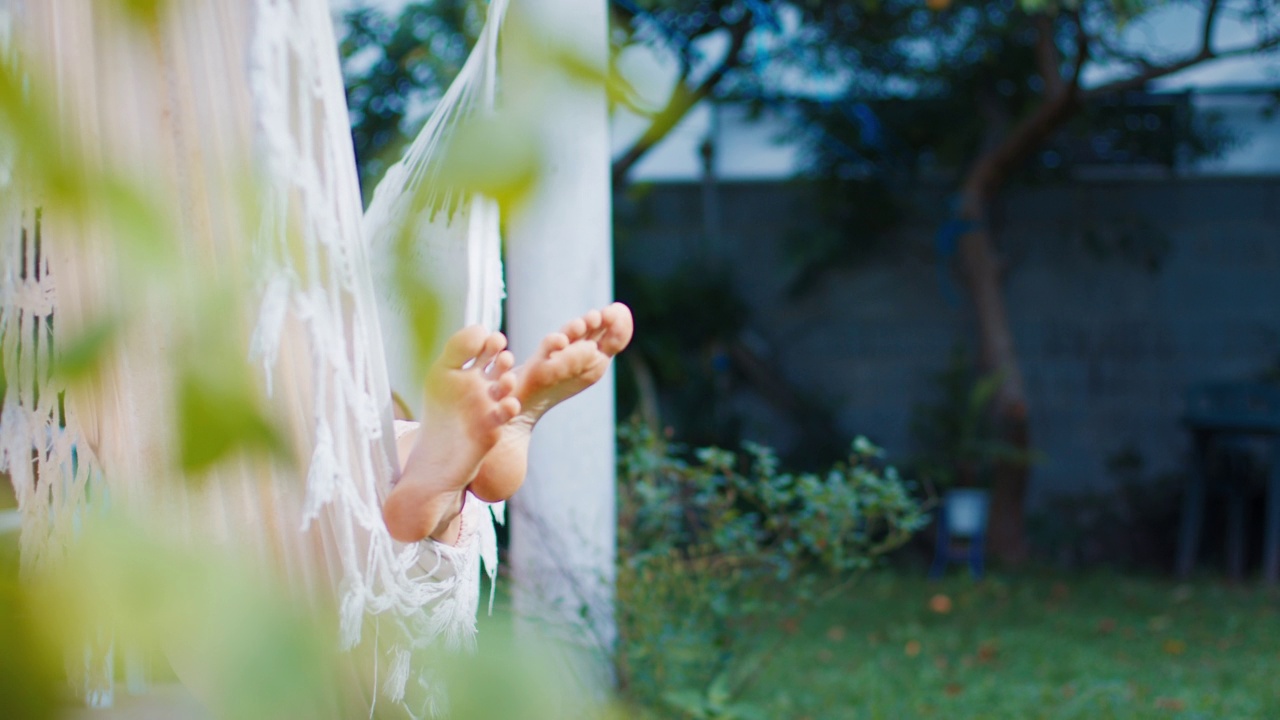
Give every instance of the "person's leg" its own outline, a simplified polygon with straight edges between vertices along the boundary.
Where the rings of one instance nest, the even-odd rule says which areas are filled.
[[[461,510],[464,494],[486,455],[505,435],[504,427],[520,412],[521,404],[514,392],[519,379],[512,369],[514,360],[501,333],[489,333],[477,325],[460,330],[449,341],[427,375],[424,418],[416,433],[409,433],[398,442],[403,472],[383,504],[383,517],[392,536],[402,542],[415,542],[430,536],[444,535]]]
[[[477,497],[489,503],[508,499],[523,483],[526,474],[529,444],[533,428],[545,413],[558,404],[586,389],[603,377],[613,358],[629,344],[633,333],[633,319],[629,308],[619,302],[600,310],[593,310],[571,321],[559,332],[547,336],[534,356],[515,370],[516,384],[513,396],[520,402],[521,410],[502,427],[500,439],[484,458],[470,490]]]

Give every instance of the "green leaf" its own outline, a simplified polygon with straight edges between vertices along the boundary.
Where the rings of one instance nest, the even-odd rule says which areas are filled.
[[[131,21],[145,28],[151,28],[157,26],[160,22],[164,13],[168,8],[171,0],[112,0],[118,12]]]
[[[708,687],[706,693],[706,703],[708,708],[715,711],[723,710],[732,698],[732,694],[727,672],[721,672],[712,681]]]
[[[153,199],[138,186],[120,177],[108,175],[96,179],[91,186],[101,201],[101,206],[119,247],[125,251],[128,265],[140,272],[162,269],[162,265],[173,260],[172,227],[161,208]]]
[[[70,651],[69,658],[83,655],[86,640],[106,631],[120,647],[151,653],[164,652],[196,676],[217,706],[209,709],[216,718],[315,717],[330,685],[336,643],[292,597],[246,555],[232,555],[235,543],[188,543],[114,516],[94,516],[85,522],[79,542],[73,545],[64,561],[33,583],[33,605],[28,624],[45,632],[45,645]]]
[[[425,374],[426,369],[438,351],[442,322],[442,304],[435,288],[415,271],[418,266],[414,259],[413,250],[416,237],[413,233],[414,220],[407,220],[399,229],[393,250],[396,258],[392,280],[395,291],[406,311],[412,337],[413,360],[420,374]],[[429,208],[420,212],[432,212]]]
[[[175,354],[177,384],[176,394],[180,468],[193,479],[231,456],[243,453],[254,455],[273,455],[286,462],[289,458],[283,437],[264,412],[259,389],[254,379],[252,366],[247,360],[240,329],[225,309],[233,304],[234,289],[219,286],[198,297],[190,310],[193,320],[189,332]]]
[[[474,118],[460,126],[450,139],[441,166],[441,182],[461,193],[479,193],[498,201],[504,208],[520,205],[532,192],[542,168],[539,139],[535,132],[534,118],[504,111],[491,116]]]
[[[1004,377],[1002,373],[992,373],[983,377],[976,382],[971,390],[969,406],[969,411],[973,417],[978,417],[986,411],[1001,386]]]
[[[32,601],[17,575],[16,548],[4,554],[4,568],[0,572],[0,647],[6,649],[0,655],[0,716],[8,718],[26,718],[41,720],[62,717],[61,709],[65,684],[61,662],[50,639],[41,632],[42,628],[28,619],[41,608]]]
[[[199,475],[230,456],[239,452],[285,454],[285,445],[278,431],[259,409],[256,397],[247,379],[230,372],[209,372],[190,368],[181,376],[178,387],[178,418],[180,438],[180,466],[188,474]]]
[[[662,698],[666,704],[692,718],[699,720],[707,720],[712,717],[708,712],[703,694],[695,690],[687,689],[663,693]]]
[[[75,336],[64,340],[56,351],[55,372],[61,383],[69,384],[87,378],[97,372],[108,351],[119,336],[122,324],[118,317],[106,317],[95,322]]]

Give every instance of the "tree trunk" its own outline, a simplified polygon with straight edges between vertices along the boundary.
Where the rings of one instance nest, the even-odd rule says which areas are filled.
[[[959,271],[972,303],[981,371],[998,373],[1001,379],[992,410],[1000,438],[1026,457],[1031,448],[1027,395],[1004,295],[1004,265],[996,249],[988,213],[1011,175],[1080,108],[1075,78],[1070,85],[1056,93],[1030,115],[1005,133],[993,122],[987,146],[970,169],[961,188],[960,218],[970,223],[972,228],[961,238],[958,246]],[[1019,565],[1029,558],[1029,546],[1026,534],[1025,505],[1030,469],[1025,461],[999,462],[994,469],[988,539],[993,557],[1009,565]]]
[[[997,372],[1001,379],[993,407],[997,428],[1002,440],[1021,451],[1030,451],[1027,395],[1004,296],[1002,260],[998,257],[987,221],[990,198],[970,186],[964,202],[964,215],[975,227],[960,240],[958,251],[960,273],[972,304],[978,343],[980,369],[985,373]],[[1029,475],[1028,464],[1020,462],[1001,462],[996,465],[993,480],[989,527],[989,546],[993,557],[1009,565],[1018,565],[1028,560],[1029,548],[1026,535],[1025,504]]]

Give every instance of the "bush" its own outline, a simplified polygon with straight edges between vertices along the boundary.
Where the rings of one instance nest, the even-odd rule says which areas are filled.
[[[854,441],[848,458],[822,474],[782,472],[773,450],[747,442],[740,454],[717,448],[690,450],[662,441],[640,425],[620,429],[618,622],[619,626],[618,671],[622,689],[641,704],[669,706],[691,717],[751,717],[753,709],[733,702],[747,682],[764,666],[782,638],[772,624],[791,629],[801,613],[838,592],[885,554],[906,542],[927,520],[907,483],[882,458],[883,453],[863,437]]]

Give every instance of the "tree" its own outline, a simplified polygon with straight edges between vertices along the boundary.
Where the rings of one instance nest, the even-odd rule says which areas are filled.
[[[431,109],[460,70],[484,22],[483,5],[469,0],[426,0],[408,3],[394,19],[378,8],[358,7],[344,14],[346,30],[340,42],[340,52],[362,189],[367,197],[386,168],[398,159]]]
[[[955,266],[973,314],[980,370],[1000,377],[993,410],[1002,439],[1025,452],[1031,447],[1027,392],[1009,317],[1004,284],[1007,268],[1000,250],[1019,241],[1001,234],[992,214],[1003,194],[1073,122],[1087,131],[1101,121],[1098,102],[1147,88],[1151,82],[1186,69],[1225,58],[1272,53],[1280,46],[1280,4],[1267,0],[1190,0],[1179,5],[1199,12],[1199,22],[1182,51],[1134,49],[1122,42],[1127,23],[1167,5],[1159,2],[1116,0],[1001,0],[993,3],[980,0],[886,0],[877,3],[820,5],[808,17],[820,33],[820,41],[807,50],[812,61],[849,73],[848,90],[834,103],[808,104],[802,123],[825,139],[842,132],[842,141],[815,145],[816,171],[856,187],[891,188],[926,155],[956,167],[954,215],[944,230],[955,243]],[[1029,474],[1026,463],[1002,463],[995,472],[990,542],[996,556],[1015,564],[1028,556],[1023,509]],[[1224,18],[1252,23],[1253,37],[1227,46],[1217,40]],[[1105,68],[1111,79],[1086,88],[1081,79],[1091,67]]]
[[[483,21],[485,3],[479,0],[416,0],[405,5],[394,19],[378,8],[359,7],[345,14],[346,31],[340,44],[361,179],[366,193],[408,142],[426,114],[461,67]],[[611,43],[614,54],[639,44],[673,57],[677,66],[676,78],[661,108],[641,112],[648,117],[648,127],[633,144],[615,158],[612,172],[615,189],[623,187],[636,164],[669,134],[700,100],[729,95],[734,87],[750,82],[750,77],[760,69],[747,45],[754,34],[782,32],[777,12],[789,4],[778,0],[613,0]],[[711,57],[707,47],[716,35],[725,36],[724,50]],[[615,94],[615,102],[629,103],[631,99],[626,91]]]

